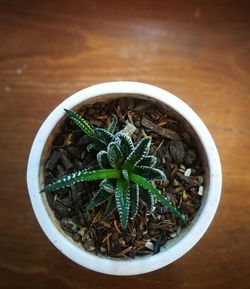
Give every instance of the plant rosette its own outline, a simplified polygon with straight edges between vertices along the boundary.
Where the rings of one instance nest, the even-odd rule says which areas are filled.
[[[72,260],[85,267],[98,272],[114,275],[136,275],[156,270],[173,262],[185,254],[197,243],[207,230],[215,214],[220,199],[222,180],[221,166],[219,156],[213,140],[205,125],[192,109],[177,97],[162,89],[148,84],[122,81],[98,84],[82,90],[71,96],[61,103],[47,118],[39,130],[32,145],[28,163],[27,174],[28,189],[34,212],[41,227],[52,243],[64,254]],[[165,180],[166,176],[163,172],[154,167],[157,158],[149,154],[151,138],[145,137],[135,146],[129,135],[124,132],[113,133],[118,119],[114,115],[108,129],[94,129],[78,115],[72,112],[86,105],[90,105],[99,102],[105,102],[124,97],[129,97],[154,103],[163,107],[180,122],[195,140],[201,158],[204,171],[205,183],[201,193],[203,195],[201,205],[196,214],[189,224],[185,224],[186,216],[173,206],[152,183],[151,180]],[[168,241],[160,248],[160,252],[154,255],[136,257],[132,259],[120,259],[96,255],[85,250],[79,243],[75,242],[64,232],[49,205],[44,192],[56,190],[69,186],[77,182],[99,180],[101,185],[95,196],[88,205],[89,210],[107,201],[104,215],[111,214],[117,206],[121,228],[126,229],[129,217],[135,218],[138,210],[140,188],[144,190],[143,194],[150,193],[143,201],[155,198],[159,201],[178,219],[185,225],[178,236]],[[49,185],[44,186],[44,168],[53,141],[65,117],[65,111],[72,120],[88,135],[95,141],[89,146],[97,150],[97,156],[98,168],[83,170],[69,174],[58,179]]]

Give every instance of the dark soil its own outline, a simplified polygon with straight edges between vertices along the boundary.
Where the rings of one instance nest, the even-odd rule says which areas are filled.
[[[156,184],[163,194],[182,212],[188,215],[189,221],[194,217],[200,206],[203,193],[204,179],[204,172],[198,151],[194,140],[177,120],[170,115],[163,113],[161,108],[147,101],[142,101],[129,98],[124,98],[106,103],[96,103],[92,106],[82,107],[78,112],[94,126],[101,127],[106,127],[110,120],[111,113],[118,115],[118,130],[123,129],[128,122],[133,124],[137,128],[132,137],[136,144],[144,135],[152,136],[151,154],[157,157],[156,167],[162,170],[166,175],[168,180]],[[147,215],[145,203],[141,202],[138,216],[134,220],[130,220],[127,230],[121,230],[117,211],[105,220],[101,219],[103,211],[101,207],[87,211],[86,206],[97,190],[99,182],[76,183],[73,187],[47,193],[47,200],[56,217],[59,221],[63,230],[76,242],[80,242],[84,248],[88,251],[107,256],[116,257],[132,258],[138,255],[154,254],[159,252],[162,245],[181,234],[182,225],[168,210],[159,203],[155,202],[155,209],[151,215]],[[68,117],[61,127],[61,133],[54,139],[51,153],[47,161],[45,169],[45,184],[47,185],[61,176],[68,173],[97,165],[95,151],[87,152],[86,147],[90,140]]]

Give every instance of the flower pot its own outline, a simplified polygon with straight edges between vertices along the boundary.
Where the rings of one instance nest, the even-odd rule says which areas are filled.
[[[32,146],[29,158],[27,172],[27,179],[28,189],[33,209],[38,221],[44,232],[53,244],[64,254],[72,260],[82,266],[98,272],[114,275],[134,275],[149,272],[160,268],[173,262],[185,254],[197,243],[207,230],[215,214],[220,199],[222,179],[221,168],[219,157],[215,144],[208,130],[201,120],[191,108],[177,97],[166,91],[157,87],[143,83],[133,82],[110,82],[92,86],[76,93],[68,98],[55,108],[43,123],[36,136]],[[89,104],[99,101],[112,99],[123,96],[144,99],[159,103],[164,106],[179,120],[184,124],[186,129],[190,132],[197,143],[205,170],[205,183],[204,194],[201,207],[192,221],[181,233],[178,237],[166,243],[161,249],[160,253],[152,256],[136,257],[135,259],[127,260],[113,259],[95,255],[84,250],[80,244],[74,242],[61,228],[48,204],[46,197],[39,192],[43,186],[43,168],[51,146],[51,143],[58,130],[60,125],[65,118],[64,109],[75,109],[79,108],[84,104]]]

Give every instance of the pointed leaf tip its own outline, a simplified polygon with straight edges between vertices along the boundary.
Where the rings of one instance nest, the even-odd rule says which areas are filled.
[[[143,158],[147,156],[149,152],[151,141],[151,137],[146,137],[142,139],[135,148],[129,155],[126,160],[123,167],[129,170],[133,169],[139,162],[143,160]]]

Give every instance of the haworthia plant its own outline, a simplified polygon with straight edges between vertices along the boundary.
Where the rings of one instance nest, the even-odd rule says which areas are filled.
[[[156,157],[148,155],[150,149],[151,139],[150,137],[143,138],[135,147],[130,136],[123,132],[119,132],[114,135],[115,127],[118,120],[113,115],[113,120],[106,130],[93,128],[83,119],[76,114],[66,110],[67,113],[85,133],[97,140],[98,145],[102,144],[105,148],[99,151],[97,155],[97,160],[100,168],[93,170],[89,169],[76,172],[62,177],[40,191],[45,192],[57,190],[64,187],[71,186],[78,182],[100,180],[99,189],[86,208],[91,209],[100,205],[105,206],[103,217],[104,219],[117,209],[119,214],[120,222],[123,229],[127,227],[129,215],[132,219],[137,215],[140,199],[146,203],[148,211],[151,212],[153,207],[153,199],[155,198],[165,206],[179,219],[186,223],[186,216],[178,211],[164,195],[152,184],[151,180],[166,180],[165,174],[158,169],[154,168],[156,161]]]

